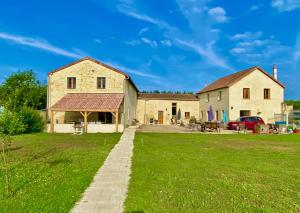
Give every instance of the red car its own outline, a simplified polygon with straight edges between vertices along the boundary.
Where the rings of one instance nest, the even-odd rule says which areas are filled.
[[[245,117],[241,117],[236,121],[232,121],[227,124],[227,129],[234,130],[238,130],[241,125],[245,125],[245,128],[249,130],[254,130],[256,125],[259,124],[265,124],[265,123],[262,118],[261,118],[257,116],[243,116]]]

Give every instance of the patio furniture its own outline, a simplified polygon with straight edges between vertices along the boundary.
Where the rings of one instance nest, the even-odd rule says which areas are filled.
[[[257,124],[255,127],[254,133],[259,134],[269,134],[269,127],[270,126],[266,125]]]
[[[81,122],[74,122],[74,127],[73,125],[74,129],[74,133],[72,134],[78,135],[79,134],[83,134],[83,124],[82,126]]]
[[[268,124],[269,132],[269,134],[279,134],[279,125],[273,124]]]
[[[217,122],[205,122],[204,127],[204,131],[208,131],[211,132],[213,131],[220,132],[220,124]]]
[[[245,134],[246,132],[246,128],[245,123],[239,123],[237,127],[237,129],[238,133],[244,132],[243,133]]]

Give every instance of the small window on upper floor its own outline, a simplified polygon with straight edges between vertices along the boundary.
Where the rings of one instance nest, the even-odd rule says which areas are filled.
[[[210,100],[210,94],[208,92],[207,97],[207,102],[211,101]]]
[[[97,89],[105,89],[106,87],[106,78],[104,77],[97,77]]]
[[[264,99],[270,99],[271,98],[270,89],[266,88],[264,90]]]
[[[222,91],[219,91],[218,96],[218,101],[221,101],[222,99]]]
[[[74,77],[68,77],[67,80],[67,88],[70,89],[76,89],[76,78]]]
[[[243,88],[243,99],[250,99],[250,88]]]

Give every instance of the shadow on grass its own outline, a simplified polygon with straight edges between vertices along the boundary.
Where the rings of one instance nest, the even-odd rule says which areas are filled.
[[[65,158],[61,158],[63,159],[58,159],[51,161],[46,161],[46,163],[47,163],[51,166],[55,166],[61,164],[68,164],[72,163],[72,160]]]
[[[11,147],[5,150],[5,153],[13,151],[16,151],[23,148],[23,146],[19,146],[15,147]],[[1,152],[2,150],[2,146],[0,146]]]

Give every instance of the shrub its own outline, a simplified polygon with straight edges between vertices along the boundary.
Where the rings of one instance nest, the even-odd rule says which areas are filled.
[[[19,116],[18,113],[14,113],[9,111],[4,111],[4,112],[0,114],[0,133],[6,135],[15,135],[20,134],[24,132],[26,128],[26,126],[22,121]]]
[[[31,108],[25,107],[24,106],[18,114],[19,117],[22,122],[25,126],[26,127],[23,133],[28,133],[39,132],[43,130],[44,128],[45,122],[43,118],[38,111],[35,110]]]
[[[193,116],[192,115],[189,121],[190,124],[195,124],[196,122],[196,118]]]
[[[5,110],[4,112],[0,114],[0,133],[7,135],[15,135],[24,133],[28,133],[39,132],[43,130],[45,124],[44,120],[40,114],[39,113],[39,112],[31,108],[25,107],[24,107],[18,112],[13,112]]]

